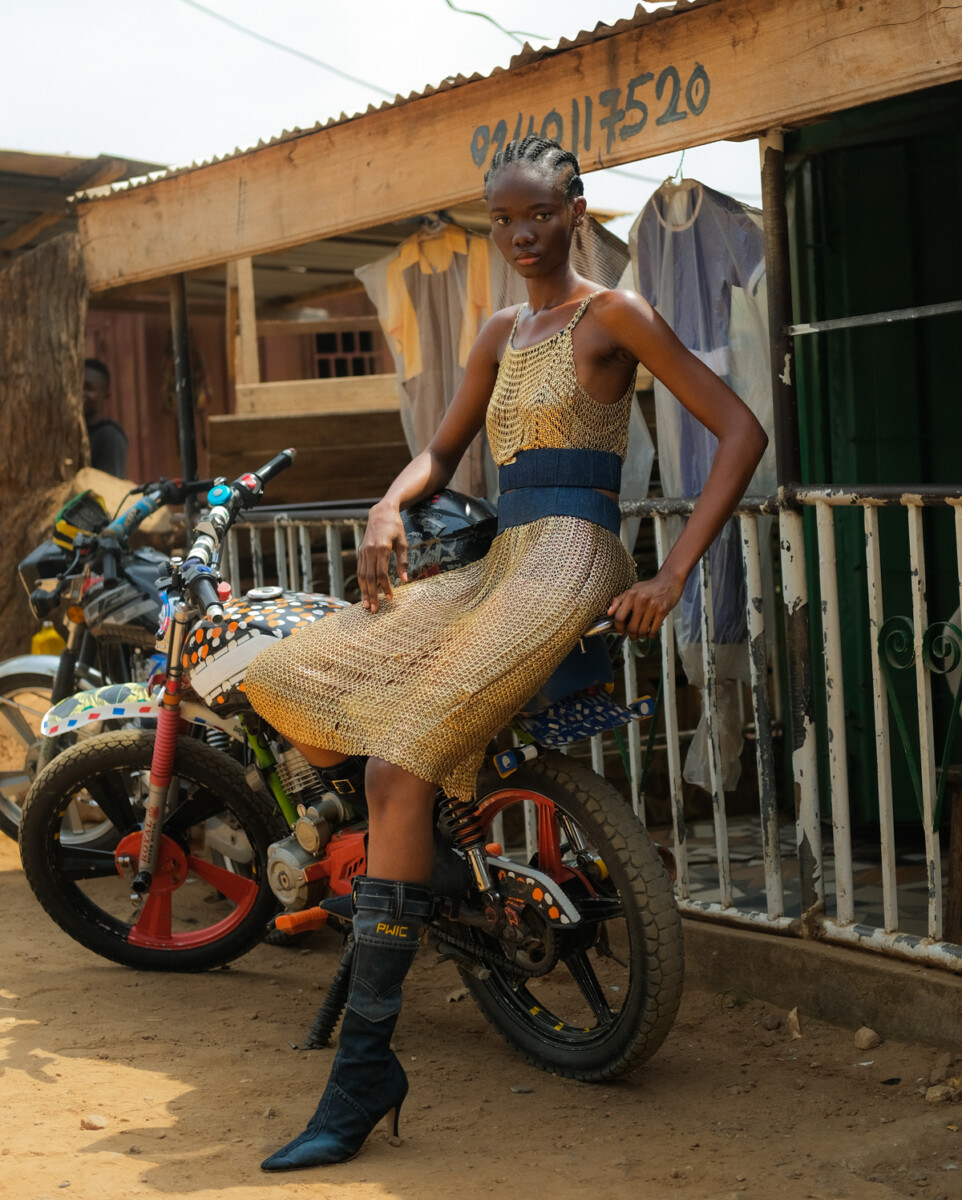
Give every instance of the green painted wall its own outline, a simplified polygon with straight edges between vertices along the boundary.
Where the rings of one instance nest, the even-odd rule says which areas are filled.
[[[822,320],[962,299],[962,84],[949,86],[844,113],[786,137],[795,320]],[[804,337],[796,339],[803,482],[814,484],[957,484],[961,482],[962,416],[959,352],[962,347],[962,314]],[[845,663],[846,732],[853,816],[868,821],[878,811],[862,513],[836,511],[836,530]],[[925,514],[930,620],[948,618],[958,604],[958,576],[951,514],[931,511]],[[906,516],[901,510],[881,510],[880,519],[886,615],[911,614]],[[917,812],[900,751],[893,749],[898,819],[911,820]],[[916,713],[912,672],[903,672],[899,692],[913,728]],[[936,713],[941,735],[949,707],[948,689],[936,685]],[[817,684],[821,692],[821,632],[812,635]],[[810,589],[817,596],[813,528],[809,537]],[[822,795],[828,796],[824,738]],[[818,725],[826,730],[824,707]]]

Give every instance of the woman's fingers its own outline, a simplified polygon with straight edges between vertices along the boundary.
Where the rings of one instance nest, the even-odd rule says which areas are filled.
[[[390,574],[390,565],[392,553],[396,554],[398,574],[402,582],[408,582],[408,546],[403,534],[392,542],[373,539],[364,541],[359,552],[357,576],[364,607],[373,612],[377,612],[381,593],[388,600],[393,600],[393,586]]]
[[[394,548],[397,560],[397,569],[400,580],[405,583],[408,582],[408,543],[406,537],[402,531],[401,535],[396,539]]]
[[[607,611],[613,619],[616,630],[634,640],[654,637],[660,629],[674,602],[655,581],[637,584],[615,598]]]

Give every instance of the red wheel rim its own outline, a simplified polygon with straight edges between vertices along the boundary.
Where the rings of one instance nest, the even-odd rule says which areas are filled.
[[[130,928],[127,939],[130,944],[146,948],[166,950],[183,950],[205,946],[222,939],[243,922],[255,903],[260,889],[256,879],[249,879],[194,855],[188,854],[170,837],[162,835],[158,863],[148,895],[136,920]],[[215,889],[235,906],[229,915],[209,926],[187,932],[173,930],[173,894],[182,887],[192,874]],[[116,848],[115,859],[125,856],[136,861],[139,857],[142,832],[128,834]]]

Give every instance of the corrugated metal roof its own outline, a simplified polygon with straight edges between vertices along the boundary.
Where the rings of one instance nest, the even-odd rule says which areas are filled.
[[[202,161],[152,172],[138,179],[122,181],[107,187],[78,193],[83,200],[95,200],[117,192],[141,187],[161,179],[171,178],[253,153],[266,147],[276,145],[343,124],[374,113],[389,110],[421,99],[510,71],[522,69],[536,62],[655,22],[680,16],[695,9],[718,3],[720,0],[676,0],[676,4],[649,11],[638,5],[632,15],[610,25],[600,22],[592,29],[579,32],[573,39],[563,38],[555,45],[536,48],[527,43],[511,59],[506,68],[497,67],[487,76],[477,72],[467,76],[462,74],[448,77],[438,84],[404,96],[398,94],[393,101],[385,100],[380,105],[369,104],[365,111],[350,115],[343,113],[305,128],[297,127],[243,149],[239,147],[230,152]]]

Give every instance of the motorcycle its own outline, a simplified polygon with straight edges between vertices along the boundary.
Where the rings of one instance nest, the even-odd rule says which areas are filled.
[[[151,716],[157,729],[108,731],[62,752],[37,776],[24,807],[19,839],[26,878],[48,913],[71,937],[112,961],[147,969],[203,970],[227,962],[255,945],[278,910],[277,926],[291,932],[328,923],[345,928],[353,876],[365,870],[366,828],[363,794],[357,790],[330,791],[300,753],[252,712],[243,690],[247,665],[262,648],[343,606],[336,598],[260,587],[235,600],[216,572],[220,541],[237,516],[294,457],[287,450],[257,471],[211,488],[210,510],[184,560],[172,560],[166,579],[163,644],[168,656],[162,690],[120,703],[73,709],[67,700],[46,715],[42,732],[55,739],[83,718]],[[437,795],[435,841],[437,910],[428,937],[442,958],[454,961],[471,996],[504,1039],[543,1069],[586,1080],[611,1079],[651,1056],[668,1032],[680,999],[683,971],[681,930],[666,852],[660,853],[612,785],[558,750],[576,740],[651,714],[650,698],[622,707],[610,695],[609,619],[602,618],[511,726],[515,744],[494,750],[482,771],[473,802]],[[421,528],[409,528],[412,572],[481,556],[494,533],[490,513],[447,492],[420,506]],[[65,843],[60,835],[64,813],[78,796],[111,823],[114,833],[110,849]],[[312,1030],[314,1045],[325,1041],[343,1003],[347,954]],[[210,730],[248,748],[247,766],[209,740]],[[438,509],[453,503],[463,519],[450,538],[451,515],[436,522]]]
[[[65,602],[66,645],[59,655],[20,655],[0,663],[0,736],[4,739],[6,760],[0,772],[0,832],[17,839],[23,799],[36,773],[55,748],[39,736],[39,723],[49,707],[83,689],[147,679],[160,664],[156,659],[155,638],[162,603],[154,582],[166,563],[166,556],[148,547],[130,549],[128,539],[147,517],[164,505],[182,503],[190,493],[208,490],[211,480],[184,485],[180,480],[162,480],[134,489],[143,496],[111,523],[101,498],[89,490],[71,499],[55,518],[53,534],[20,563],[18,572],[34,616],[43,623]],[[81,836],[81,825],[74,820],[75,829],[64,831],[67,838]],[[88,725],[83,736],[101,726]]]

